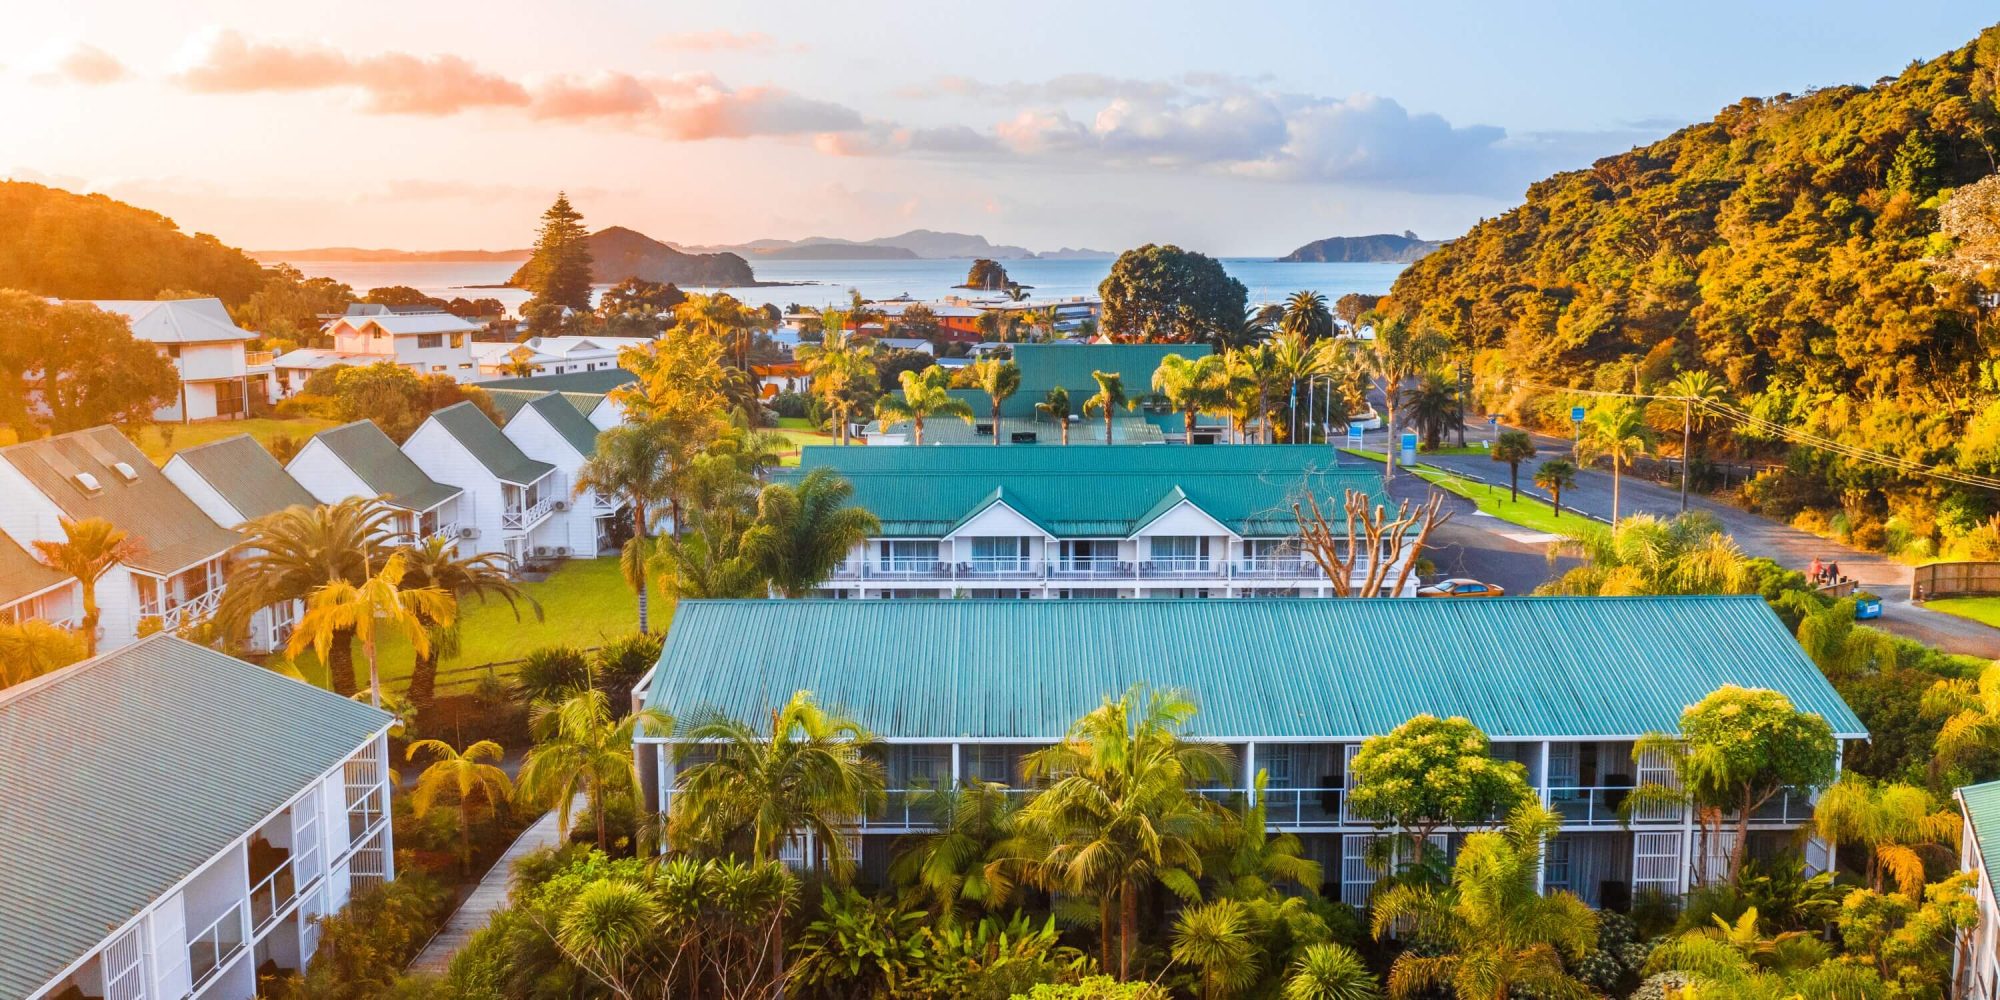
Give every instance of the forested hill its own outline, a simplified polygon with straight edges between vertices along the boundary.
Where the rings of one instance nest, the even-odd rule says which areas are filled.
[[[1401,235],[1381,234],[1353,237],[1331,237],[1311,242],[1278,259],[1282,262],[1405,262],[1417,260],[1436,249],[1438,241],[1422,239],[1407,231]]]
[[[667,244],[625,227],[613,226],[591,234],[587,240],[592,259],[592,279],[594,283],[611,284],[631,278],[689,286],[748,286],[756,283],[750,265],[734,253],[685,253]],[[517,286],[523,281],[527,264],[508,280]]]
[[[0,288],[16,288],[46,296],[105,299],[122,298],[149,299],[166,290],[191,291],[218,296],[233,307],[246,301],[267,279],[257,261],[205,234],[186,235],[167,217],[96,194],[84,195],[27,182],[0,181]]]

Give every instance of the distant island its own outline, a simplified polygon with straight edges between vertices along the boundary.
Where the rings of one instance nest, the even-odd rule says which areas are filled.
[[[905,260],[920,259],[917,253],[905,247],[864,245],[841,243],[808,243],[791,246],[774,248],[753,252],[757,258],[775,260],[806,260],[837,261],[866,260]]]
[[[459,250],[415,251],[345,247],[322,247],[290,250],[256,250],[248,252],[251,257],[261,262],[384,263],[456,263],[479,262],[520,262],[529,258],[529,250]]]
[[[631,278],[688,286],[753,286],[758,284],[748,263],[735,253],[687,253],[633,230],[618,225],[590,234],[588,244],[593,263],[593,283],[612,284]],[[516,286],[523,278],[518,269],[507,283]]]
[[[797,240],[761,239],[739,244],[680,247],[689,252],[731,252],[750,259],[825,260],[989,259],[994,260],[1058,259],[1107,259],[1117,256],[1112,252],[1064,247],[1057,251],[1038,253],[1021,246],[993,244],[982,235],[917,229],[893,236],[859,240],[815,236]]]
[[[1276,260],[1280,262],[1385,262],[1406,263],[1418,260],[1439,247],[1443,241],[1425,240],[1406,230],[1402,235],[1385,234],[1351,237],[1331,237],[1311,242]]]

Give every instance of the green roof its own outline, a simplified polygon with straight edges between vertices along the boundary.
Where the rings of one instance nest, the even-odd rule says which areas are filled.
[[[1966,821],[1970,826],[1987,882],[1989,886],[2000,887],[2000,780],[1959,788],[1956,793]]]
[[[34,992],[180,881],[245,834],[391,723],[390,717],[375,709],[174,637],[162,634],[0,692],[0,797],[7,820],[0,823],[0,968],[0,997],[21,997]]]
[[[637,376],[621,368],[611,368],[582,372],[489,380],[475,383],[475,387],[489,391],[498,390],[525,390],[594,393],[601,394],[636,380]]]
[[[526,409],[532,409],[580,455],[586,458],[594,456],[599,429],[561,395],[551,391],[528,403]]]
[[[529,402],[547,395],[552,390],[524,389],[489,389],[482,383],[475,387],[485,390],[487,397],[501,414],[503,421],[510,419]],[[605,392],[558,392],[559,396],[569,402],[580,413],[587,417],[605,399]]]
[[[1009,505],[1057,538],[1125,538],[1183,498],[1239,535],[1249,537],[1291,536],[1298,532],[1291,504],[1308,489],[1322,500],[1352,486],[1382,499],[1379,467],[1362,463],[1339,464],[1323,445],[1117,445],[1088,448],[1039,444],[1034,446],[928,445],[924,446],[806,446],[798,467],[778,470],[773,478],[795,480],[817,467],[831,468],[854,485],[854,503],[876,514],[884,536],[941,537],[999,493]]]
[[[950,416],[934,416],[925,421],[924,446],[956,444],[992,444],[992,435],[979,433],[978,426],[991,423],[989,404],[982,397],[974,402],[975,422],[971,424]],[[1013,443],[1015,434],[1032,433],[1037,437],[1033,443],[1060,445],[1062,429],[1054,421],[1040,416],[1007,416],[1002,414],[1000,430],[1003,446]],[[1161,444],[1166,440],[1160,428],[1143,418],[1120,413],[1113,416],[1113,444]],[[1102,445],[1104,428],[1101,416],[1071,422],[1069,440],[1072,445]],[[870,425],[868,433],[872,435],[887,433],[913,437],[910,421],[903,420],[885,426],[879,421]]]
[[[528,457],[474,404],[467,400],[436,411],[428,418],[449,433],[475,459],[500,481],[526,487],[553,470],[555,466]]]
[[[463,492],[457,487],[441,484],[431,479],[372,421],[362,420],[320,432],[313,438],[327,447],[372,490],[395,506],[419,512],[434,508]]]
[[[269,452],[253,438],[246,434],[237,435],[178,452],[175,457],[181,459],[245,518],[252,519],[295,506],[311,507],[316,504],[315,498],[297,482]]]
[[[3,533],[0,533],[0,606],[15,602],[51,589],[73,578],[42,563],[24,547]]]
[[[1210,346],[1201,344],[1017,344],[1013,349],[1015,361],[1022,373],[1020,391],[1002,403],[1003,416],[1034,416],[1034,404],[1043,400],[1047,390],[1060,385],[1068,391],[1072,407],[1080,408],[1085,400],[1097,392],[1093,371],[1118,372],[1127,396],[1137,399],[1152,392],[1152,377],[1162,358],[1173,353],[1192,358],[1212,353]],[[991,406],[983,394],[976,393],[975,409],[983,413]]]
[[[1821,716],[1844,738],[1864,738],[1865,729],[1761,598],[1729,597],[1513,598],[1461,601],[1412,599],[1010,600],[807,600],[683,601],[678,605],[645,700],[682,718],[705,708],[757,721],[796,690],[811,690],[822,705],[849,713],[884,738],[912,740],[987,739],[1056,740],[1076,718],[1135,683],[1184,689],[1201,705],[1190,731],[1216,740],[1354,740],[1385,732],[1420,713],[1468,718],[1496,738],[1623,739],[1676,729],[1682,711],[1724,684],[1774,689]]]
[[[239,541],[235,532],[217,525],[115,428],[104,426],[24,443],[0,450],[0,454],[71,519],[104,518],[126,532],[138,547],[137,553],[122,562],[149,574],[168,575],[225,553]],[[75,477],[85,472],[95,479],[98,489],[86,490]],[[120,463],[134,475],[129,481],[117,467]]]

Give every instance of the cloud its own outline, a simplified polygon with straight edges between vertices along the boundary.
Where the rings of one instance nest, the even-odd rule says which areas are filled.
[[[35,75],[37,82],[66,82],[90,86],[104,85],[119,82],[130,76],[130,72],[120,60],[99,48],[85,43],[77,43],[56,56],[46,71]]]
[[[532,98],[521,84],[480,69],[462,57],[451,55],[423,57],[393,52],[357,58],[324,46],[296,46],[253,42],[233,31],[221,30],[199,38],[189,47],[176,80],[190,89],[208,93],[237,93],[352,88],[364,95],[364,111],[389,114],[449,115],[480,107],[527,105]]]
[[[779,45],[772,37],[762,32],[734,32],[723,29],[674,33],[662,36],[658,41],[659,47],[671,51],[698,52],[762,52],[775,50]],[[806,49],[802,43],[787,46],[796,52]]]
[[[1166,100],[1183,93],[1181,85],[1170,81],[1124,78],[1089,72],[1060,74],[1043,81],[989,82],[958,75],[943,76],[922,85],[899,88],[898,95],[909,98],[926,98],[952,96],[1006,104],[1047,103],[1124,98],[1144,100]]]

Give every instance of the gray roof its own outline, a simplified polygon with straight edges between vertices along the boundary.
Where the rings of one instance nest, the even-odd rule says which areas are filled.
[[[620,386],[636,381],[638,376],[620,367],[581,372],[488,380],[474,383],[475,387],[490,391],[526,389],[545,391],[607,393]]]
[[[534,410],[580,455],[587,458],[594,455],[599,429],[593,424],[560,394],[551,392],[529,402],[526,407]]]
[[[362,420],[323,431],[313,437],[331,450],[371,489],[395,506],[414,511],[429,510],[460,494],[461,488],[438,483],[425,474],[374,422]]]
[[[253,339],[255,335],[236,326],[223,303],[218,298],[201,298],[166,300],[91,300],[90,305],[126,317],[135,338],[157,344],[180,344],[243,341]]]
[[[178,452],[175,457],[183,461],[248,520],[295,506],[312,507],[318,501],[300,485],[268,451],[253,438],[245,433]]]
[[[218,526],[175,486],[144,454],[113,427],[103,426],[24,443],[0,450],[0,455],[27,478],[69,518],[76,520],[98,517],[112,522],[139,545],[139,553],[123,561],[128,565],[154,575],[166,575],[223,554],[239,540],[233,531]],[[75,477],[84,472],[95,478],[99,489],[88,492]],[[121,463],[134,474],[131,480],[113,466]]]
[[[552,471],[555,466],[528,457],[476,406],[469,401],[458,403],[434,412],[429,418],[448,433],[493,475],[501,481],[525,487]]]
[[[510,419],[529,402],[539,398],[551,391],[544,389],[488,389],[484,383],[472,387],[482,390],[504,420]],[[565,399],[580,413],[587,417],[602,403],[607,394],[601,392],[559,391],[558,395]]]
[[[6,804],[6,822],[0,822],[0,968],[0,997],[22,997],[40,988],[115,930],[385,728],[391,719],[378,710],[168,635],[161,634],[0,692],[0,801]]]
[[[0,607],[48,590],[73,578],[43,564],[23,546],[0,532]]]

